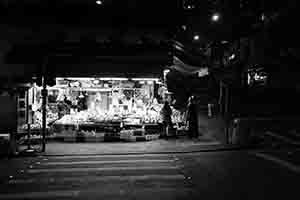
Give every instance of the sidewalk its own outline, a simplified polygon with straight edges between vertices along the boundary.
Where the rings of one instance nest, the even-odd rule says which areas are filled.
[[[94,143],[77,143],[55,142],[51,142],[47,143],[46,148],[46,152],[41,154],[47,156],[70,155],[86,155],[109,154],[131,154],[154,153],[174,153],[199,151],[203,150],[214,149],[222,147],[221,143],[213,139],[204,138],[202,139],[189,139],[185,137],[184,138],[174,139],[160,139],[151,141],[131,142],[116,142]]]

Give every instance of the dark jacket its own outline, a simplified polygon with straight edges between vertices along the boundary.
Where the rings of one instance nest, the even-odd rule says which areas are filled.
[[[172,122],[171,119],[172,112],[171,108],[168,104],[164,104],[164,105],[160,112],[162,117],[162,121],[167,123],[171,123]]]

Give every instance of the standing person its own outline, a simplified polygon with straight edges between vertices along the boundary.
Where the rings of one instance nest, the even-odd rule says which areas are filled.
[[[164,104],[164,105],[161,110],[160,112],[162,117],[163,127],[164,127],[162,137],[167,137],[168,135],[168,129],[172,127],[172,122],[171,118],[172,112],[171,107],[170,107],[168,102],[166,100]]]
[[[191,96],[188,101],[187,109],[186,120],[187,125],[188,129],[188,136],[191,138],[195,137],[196,139],[198,136],[198,131],[197,118],[197,113],[195,101],[194,96]]]

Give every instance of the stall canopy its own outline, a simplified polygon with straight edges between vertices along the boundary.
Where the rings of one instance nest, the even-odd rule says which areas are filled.
[[[168,61],[168,48],[162,44],[152,45],[143,44],[127,45],[118,43],[112,44],[96,43],[92,44],[79,42],[80,43],[65,43],[57,45],[54,47],[46,44],[30,45],[17,45],[6,55],[6,64],[21,64],[20,67],[34,66],[34,72],[29,74],[37,75],[41,74],[43,65],[45,66],[47,74],[53,76],[65,77],[104,76],[115,76],[138,77],[158,77],[162,75],[162,72]]]

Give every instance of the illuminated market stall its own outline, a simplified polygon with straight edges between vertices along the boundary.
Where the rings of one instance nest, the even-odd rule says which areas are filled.
[[[172,101],[172,99],[163,83],[158,78],[134,78],[130,79],[124,78],[56,78],[56,84],[52,87],[48,87],[47,112],[47,127],[49,133],[58,137],[77,136],[85,138],[89,136],[92,137],[108,135],[130,140],[130,135],[143,136],[148,135],[147,139],[151,140],[158,137],[162,129],[160,111],[165,100]],[[32,127],[41,127],[42,121],[42,101],[41,94],[42,88],[35,86],[31,88],[29,93],[32,97],[32,112],[33,123]],[[175,125],[183,121],[183,114],[173,108],[172,120]]]

